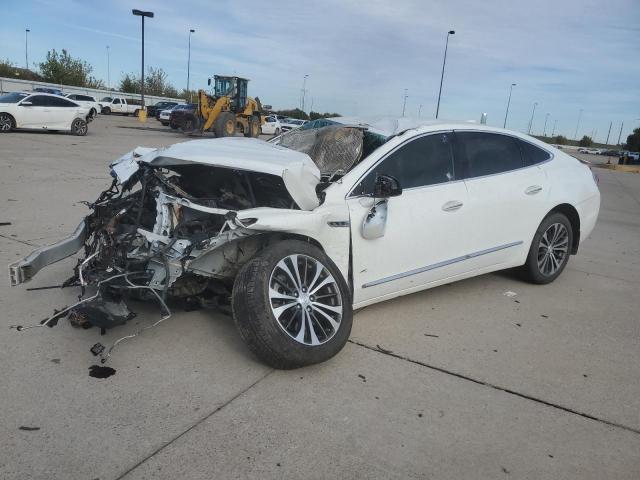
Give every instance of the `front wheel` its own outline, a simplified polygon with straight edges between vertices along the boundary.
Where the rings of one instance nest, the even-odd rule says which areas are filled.
[[[235,280],[232,296],[233,316],[240,334],[252,352],[266,364],[279,369],[291,369],[326,361],[338,353],[344,346],[350,334],[352,323],[352,307],[349,289],[337,267],[321,250],[311,244],[296,240],[285,240],[267,247],[243,266]]]
[[[103,108],[101,113],[105,115],[110,115],[111,113],[111,108],[109,107],[105,107]]]
[[[535,233],[526,262],[523,268],[525,276],[531,283],[544,284],[552,282],[562,273],[568,262],[573,242],[573,230],[570,222],[566,216],[560,213],[554,213],[547,216],[542,222]]]
[[[88,130],[87,123],[85,120],[78,118],[73,121],[71,128],[71,132],[73,135],[80,136],[84,136],[86,135]]]

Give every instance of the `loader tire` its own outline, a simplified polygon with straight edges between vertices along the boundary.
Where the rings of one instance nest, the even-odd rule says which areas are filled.
[[[235,136],[236,132],[236,118],[234,114],[230,112],[222,112],[215,121],[214,126],[215,137],[231,137]]]
[[[256,116],[251,116],[248,120],[248,127],[245,133],[245,137],[251,137],[255,138],[259,137],[260,133],[261,133],[260,118]]]

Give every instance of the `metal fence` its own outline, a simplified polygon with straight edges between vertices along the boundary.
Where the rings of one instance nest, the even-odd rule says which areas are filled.
[[[98,101],[107,96],[112,97],[116,96],[128,99],[133,99],[140,100],[141,96],[137,94],[124,93],[112,90],[87,88],[48,83],[44,82],[16,79],[0,77],[0,94],[18,91],[31,91],[36,87],[55,88],[61,90],[65,93],[70,93],[90,95],[95,97]],[[173,101],[183,103],[183,99],[164,97],[149,95],[145,95],[145,105],[153,105],[158,102],[163,101]]]

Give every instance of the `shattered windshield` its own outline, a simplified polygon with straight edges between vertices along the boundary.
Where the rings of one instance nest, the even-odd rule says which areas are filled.
[[[383,136],[372,133],[361,127],[347,126],[328,119],[321,119],[307,122],[299,128],[285,133],[274,142],[281,146],[307,154],[319,168],[323,177],[331,179],[341,176],[350,170],[360,161],[388,140]]]

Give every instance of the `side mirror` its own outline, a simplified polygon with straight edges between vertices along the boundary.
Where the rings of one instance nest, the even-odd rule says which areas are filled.
[[[19,104],[22,106],[31,106],[33,105],[32,102],[28,101],[24,101]]]
[[[398,196],[402,194],[402,189],[399,182],[395,177],[383,174],[379,174],[376,178],[374,186],[373,198],[388,198]]]

